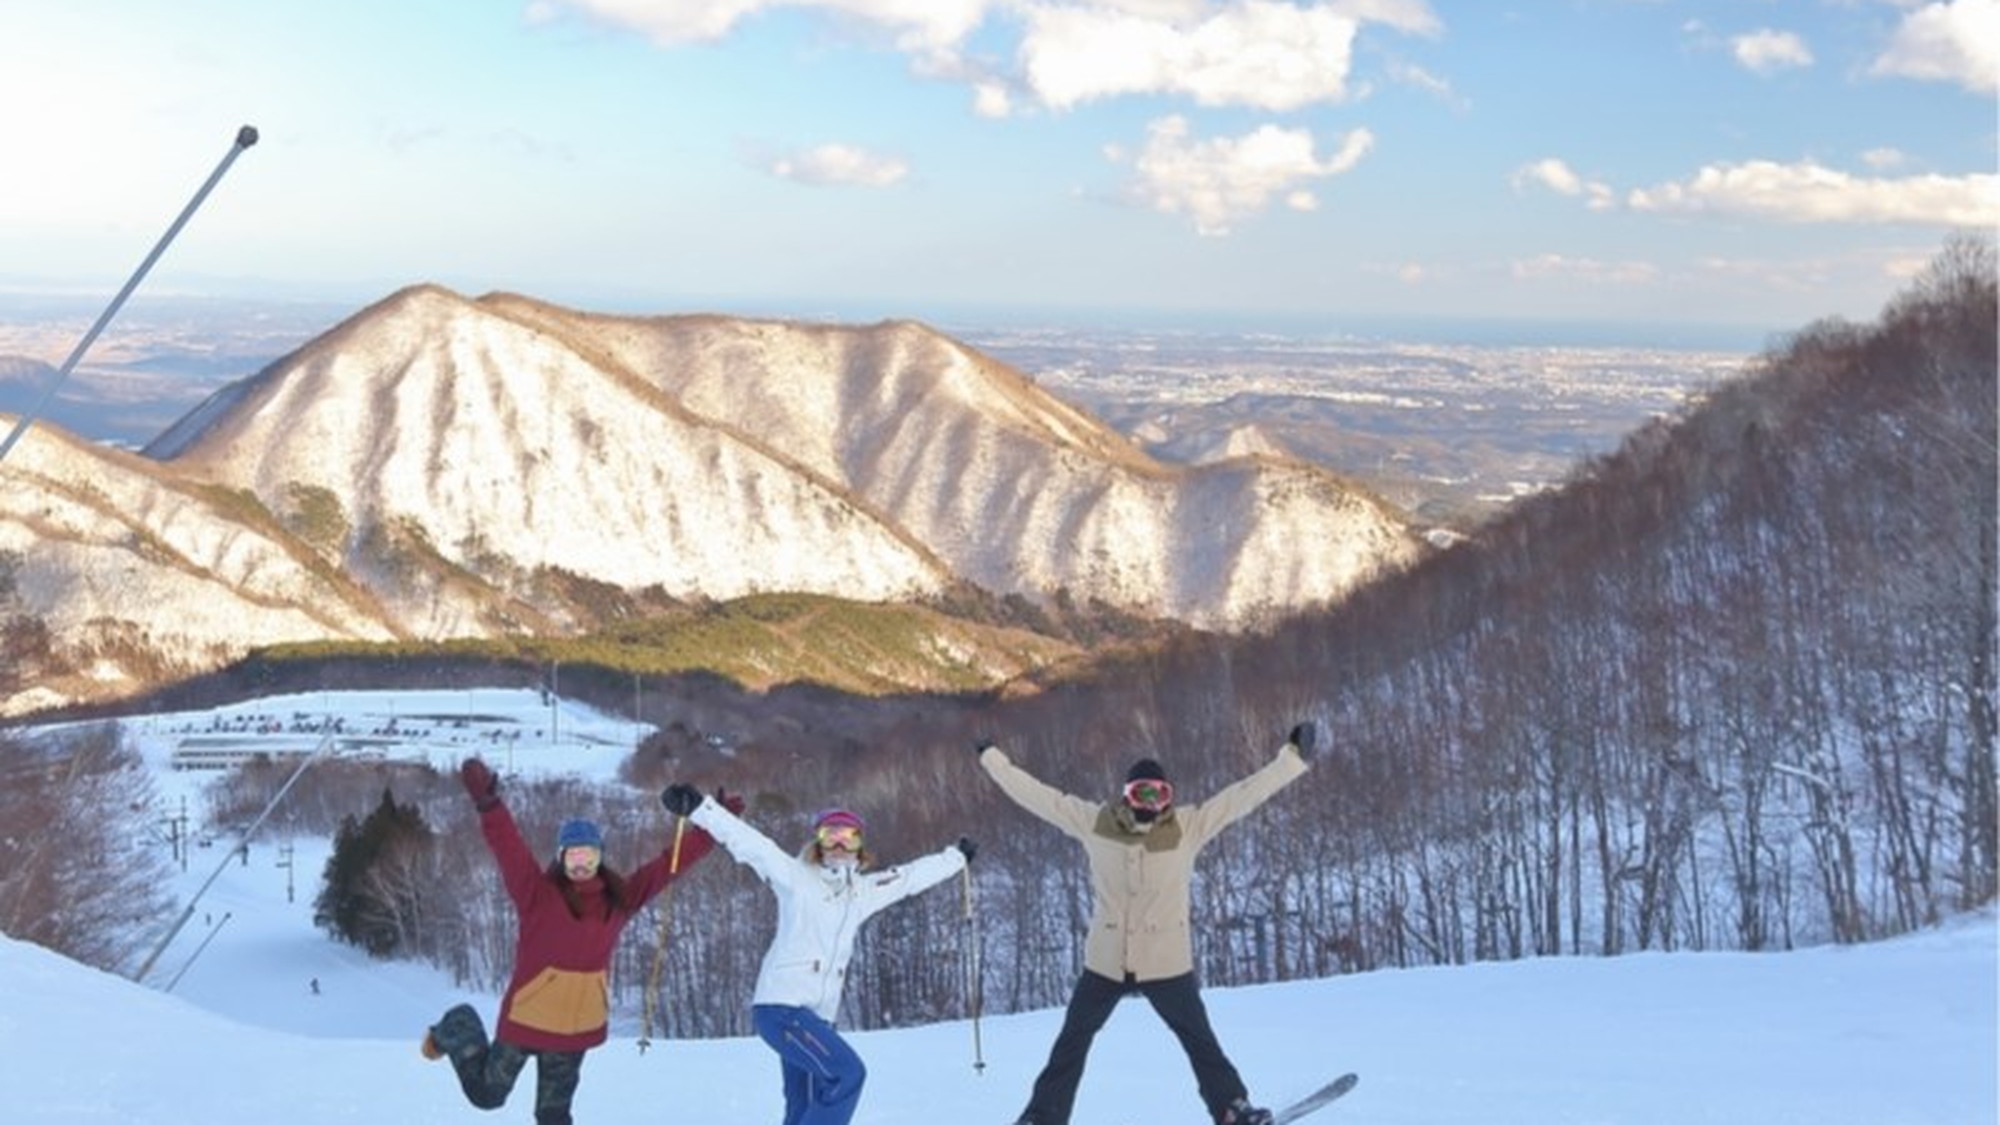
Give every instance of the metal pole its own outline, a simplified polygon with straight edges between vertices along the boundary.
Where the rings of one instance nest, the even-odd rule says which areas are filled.
[[[245,831],[236,848],[231,849],[191,898],[181,915],[150,953],[131,979],[142,983],[157,960],[191,917],[198,902],[226,868],[230,858],[241,850],[247,850],[248,842],[304,773],[333,744],[333,732],[329,729],[323,736],[318,746],[304,760]]]
[[[23,414],[0,447],[1,461],[46,407],[88,349],[239,155],[258,140],[258,130],[245,124],[238,131],[229,151],[92,326],[76,346],[30,410]]]
[[[661,895],[657,909],[660,919],[658,938],[643,1000],[643,1016],[642,1033],[637,1042],[639,1052],[643,1055],[650,1045],[654,1021],[655,1000],[662,976],[670,923],[668,909],[672,901],[673,883],[679,872],[682,846],[687,820],[684,816],[676,816],[668,869],[668,881]]]
[[[224,916],[208,933],[180,969],[165,987],[164,991],[170,993],[220,930],[233,915],[227,911]]]
[[[976,1075],[982,1075],[985,1067],[980,1029],[981,1010],[983,1005],[982,972],[980,962],[980,931],[975,920],[973,887],[970,860],[962,870],[963,884],[964,933],[967,949],[967,998],[973,1042],[973,1067]]]

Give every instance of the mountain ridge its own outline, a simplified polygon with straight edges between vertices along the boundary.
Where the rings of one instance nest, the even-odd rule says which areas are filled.
[[[1192,466],[1162,465],[1099,420],[1044,391],[1024,374],[912,320],[850,326],[694,314],[640,318],[581,312],[512,293],[469,298],[430,283],[407,287],[364,308],[255,375],[218,391],[146,447],[144,458],[92,470],[207,491],[201,518],[253,525],[259,557],[288,556],[290,569],[344,585],[324,639],[441,639],[584,629],[603,622],[553,590],[584,585],[667,599],[719,599],[790,591],[888,603],[937,598],[961,582],[1040,604],[1063,598],[1211,629],[1247,629],[1291,610],[1334,600],[1381,568],[1407,564],[1425,549],[1396,512],[1320,467],[1261,453]],[[236,653],[263,643],[320,639],[304,629],[182,637],[166,647]],[[37,541],[18,514],[30,498],[0,510],[0,552]],[[229,596],[251,602],[283,601],[278,590],[244,584]],[[46,613],[48,582],[23,585],[26,608]],[[146,635],[155,625],[135,609],[124,620]],[[140,587],[148,566],[125,560]]]

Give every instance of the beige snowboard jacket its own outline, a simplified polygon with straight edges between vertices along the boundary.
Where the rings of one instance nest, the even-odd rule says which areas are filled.
[[[1015,803],[1083,844],[1089,862],[1093,895],[1093,912],[1085,949],[1086,969],[1112,979],[1155,980],[1193,971],[1190,890],[1194,862],[1201,848],[1221,830],[1253,810],[1308,769],[1296,748],[1287,742],[1272,762],[1199,804],[1175,804],[1147,829],[1136,825],[1123,801],[1095,802],[1061,792],[1023,771],[998,747],[980,754],[980,764]]]

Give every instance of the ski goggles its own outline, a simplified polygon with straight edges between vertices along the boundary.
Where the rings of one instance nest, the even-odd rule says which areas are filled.
[[[837,848],[857,853],[862,847],[862,830],[857,826],[841,824],[819,826],[815,831],[815,841],[822,849]]]
[[[1141,778],[1126,783],[1123,789],[1123,797],[1128,806],[1142,811],[1159,812],[1167,808],[1173,801],[1173,787],[1166,780]]]
[[[564,849],[561,858],[565,871],[575,878],[586,878],[595,873],[601,863],[601,850],[595,847],[579,845]]]

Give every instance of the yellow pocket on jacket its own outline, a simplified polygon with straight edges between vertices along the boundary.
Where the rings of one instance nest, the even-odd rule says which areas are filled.
[[[606,1025],[608,1016],[608,973],[602,970],[588,973],[549,968],[538,974],[518,991],[507,1017],[522,1026],[555,1034],[579,1034],[594,1031]]]

